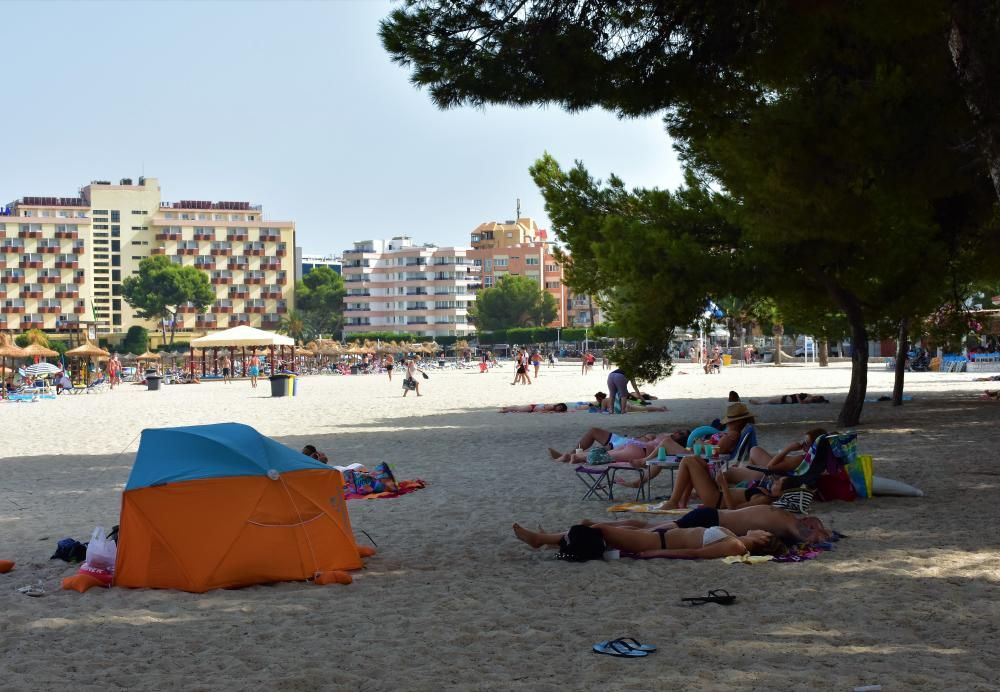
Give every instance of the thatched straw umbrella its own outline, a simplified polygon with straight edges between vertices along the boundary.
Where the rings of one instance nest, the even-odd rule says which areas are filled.
[[[33,358],[37,356],[43,358],[58,357],[59,353],[58,352],[35,343],[33,343],[23,349],[23,357]]]
[[[7,334],[0,334],[0,363],[2,367],[4,379],[11,372],[10,368],[6,367],[7,358],[16,359],[25,357],[24,350],[16,345]],[[4,387],[4,392],[7,390]]]
[[[110,356],[109,352],[93,344],[88,341],[80,346],[66,352],[65,356],[84,358],[90,361],[97,358]],[[84,378],[85,384],[89,384],[89,368],[85,368],[86,374]]]

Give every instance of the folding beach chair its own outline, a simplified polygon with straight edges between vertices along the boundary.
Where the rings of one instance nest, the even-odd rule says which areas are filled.
[[[838,433],[834,432],[817,438],[799,467],[790,472],[781,472],[753,465],[746,467],[752,470],[759,471],[768,476],[785,478],[782,496],[772,504],[790,511],[806,514],[819,487],[823,476],[833,479],[839,479],[843,474],[849,486],[851,482],[843,468],[852,461],[857,454],[856,443],[857,433]],[[835,497],[820,497],[820,499],[839,499]]]
[[[640,482],[636,489],[635,502],[646,497],[645,468],[635,467],[625,461],[601,465],[578,465],[575,470],[577,476],[588,489],[580,500],[586,500],[592,497],[613,501],[613,495],[616,477],[619,472],[630,473],[638,473]]]
[[[757,438],[755,429],[752,424],[748,424],[743,429],[736,448],[723,462],[727,470],[732,463],[738,464],[749,460],[750,450],[757,445]],[[681,456],[674,456],[672,460],[651,462],[651,465],[656,465],[670,472],[671,483],[670,488],[672,493],[674,487],[675,473],[680,466]],[[652,497],[651,489],[646,493]]]

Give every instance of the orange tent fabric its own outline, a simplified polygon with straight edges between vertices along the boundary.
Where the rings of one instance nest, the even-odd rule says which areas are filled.
[[[123,497],[115,578],[116,586],[178,589],[195,593],[271,582],[309,579],[324,572],[357,569],[363,566],[343,497],[343,478],[338,470],[330,468],[305,468],[272,475],[239,475],[181,481],[126,490]]]

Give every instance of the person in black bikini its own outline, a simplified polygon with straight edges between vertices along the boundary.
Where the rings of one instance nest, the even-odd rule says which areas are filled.
[[[796,394],[788,394],[766,399],[750,399],[749,403],[756,405],[769,404],[811,404],[830,403],[828,399],[820,395],[810,395],[806,393],[798,393]]]

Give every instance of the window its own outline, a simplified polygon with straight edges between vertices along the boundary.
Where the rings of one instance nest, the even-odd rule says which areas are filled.
[[[107,224],[96,224],[92,227],[96,230],[108,230],[108,227],[109,228]]]
[[[508,258],[501,258],[497,257],[499,258],[494,259],[494,267],[508,267]]]
[[[122,309],[122,303],[121,299],[113,299],[112,302],[112,310],[119,311]]]
[[[558,272],[560,267],[556,264],[546,264],[545,267],[545,272]]]
[[[478,259],[473,260],[474,266],[482,266],[482,260]]]
[[[98,214],[103,215],[107,215],[108,214],[108,210],[99,210],[95,209],[94,211],[93,209],[93,214],[97,215]]]
[[[492,276],[488,276],[484,277],[484,287],[488,288],[493,286],[494,282],[494,280]]]
[[[119,284],[113,284],[111,287],[113,296],[120,296],[122,293],[122,286]]]
[[[121,279],[121,270],[119,269],[115,269],[117,270],[112,270],[112,280],[116,281],[120,281]]]
[[[144,215],[148,214],[148,212],[144,210],[133,210],[130,212],[134,215]]]
[[[116,223],[120,223],[120,210],[111,210],[110,214],[111,222]]]
[[[561,282],[555,281],[545,281],[545,289],[559,289],[561,286]]]
[[[134,246],[140,246],[142,245],[142,241],[138,241],[134,240],[130,243]]]
[[[507,238],[511,238],[513,237],[513,233],[511,232],[507,232],[506,235]]]
[[[116,314],[112,315],[112,324],[116,326],[120,326],[122,323],[122,316],[119,314]]]
[[[121,265],[121,256],[119,255],[113,255],[111,259],[112,260],[111,264],[116,267]]]
[[[112,252],[120,252],[120,241],[118,240],[114,240],[112,241],[111,242],[111,248]]]
[[[530,256],[525,258],[525,264],[528,265],[539,265],[540,263],[539,258],[537,257],[532,257]]]

